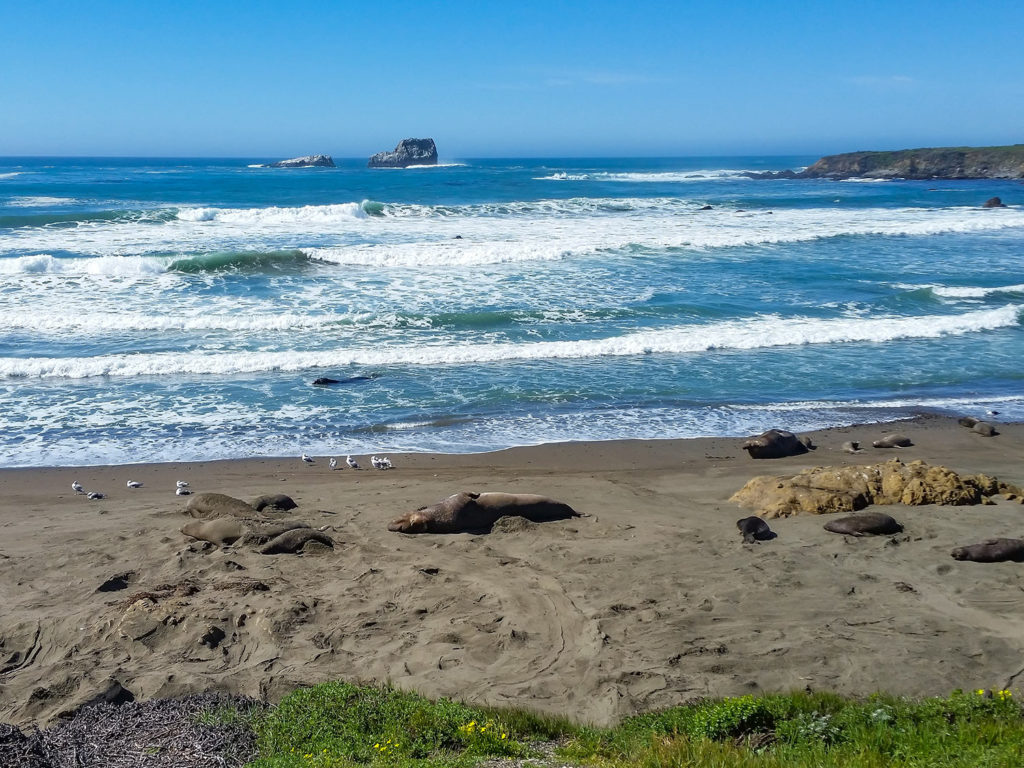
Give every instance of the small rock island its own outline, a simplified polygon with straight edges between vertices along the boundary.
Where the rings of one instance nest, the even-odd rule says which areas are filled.
[[[818,178],[835,179],[862,178],[924,180],[937,179],[957,180],[976,179],[1024,179],[1024,144],[996,147],[956,147],[911,149],[894,151],[863,151],[825,156],[801,172],[789,171],[746,174],[752,178]]]
[[[413,165],[437,165],[437,152],[435,143],[432,138],[421,139],[409,138],[400,141],[393,152],[379,152],[368,159],[368,168],[404,168]]]
[[[317,167],[335,167],[335,163],[330,155],[312,155],[279,161],[265,166],[272,168],[294,168]]]

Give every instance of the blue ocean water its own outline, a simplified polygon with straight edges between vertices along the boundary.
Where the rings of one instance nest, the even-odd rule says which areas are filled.
[[[466,452],[562,440],[742,435],[777,426],[795,430],[908,416],[921,410],[977,414],[994,407],[1004,419],[1024,419],[1024,185],[1014,182],[750,180],[741,171],[804,167],[815,157],[471,160],[429,168],[370,171],[362,160],[342,161],[336,169],[254,168],[266,159],[0,159],[0,467],[423,450]],[[327,389],[310,385],[320,377],[369,377]],[[984,210],[979,204],[997,194],[1010,206]]]

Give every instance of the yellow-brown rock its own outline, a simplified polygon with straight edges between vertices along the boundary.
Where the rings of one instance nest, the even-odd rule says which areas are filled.
[[[1007,486],[986,475],[960,475],[944,466],[932,466],[918,460],[905,465],[897,458],[890,461],[873,465],[838,467],[817,467],[804,470],[796,475],[755,477],[731,497],[731,501],[753,509],[757,515],[766,518],[787,517],[794,514],[823,514],[858,511],[871,504],[938,505],[964,505],[986,503],[987,497],[1006,490]]]

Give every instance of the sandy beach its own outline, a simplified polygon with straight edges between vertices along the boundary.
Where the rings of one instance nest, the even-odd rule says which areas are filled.
[[[969,507],[886,507],[906,528],[897,536],[855,538],[824,532],[819,515],[771,520],[776,540],[744,545],[734,521],[750,513],[728,500],[753,475],[793,473],[805,467],[919,459],[1024,485],[1024,424],[1000,425],[1000,435],[987,439],[937,415],[896,425],[863,425],[811,433],[818,450],[782,460],[753,460],[735,438],[555,444],[473,455],[391,455],[394,470],[328,470],[326,456],[306,466],[298,458],[0,471],[0,722],[45,724],[106,689],[113,679],[139,699],[213,690],[277,699],[297,686],[328,680],[388,681],[400,687],[481,704],[523,706],[597,724],[702,697],[811,688],[845,693],[946,694],[953,688],[1018,687],[1024,666],[1024,565],[954,562],[950,549],[992,536],[1024,536],[1024,506],[1011,500]],[[267,556],[243,546],[220,548],[183,536],[185,498],[173,495],[176,481],[249,500],[263,493],[289,493],[300,507],[286,516],[326,529],[337,545],[323,553]],[[408,535],[387,532],[388,520],[460,490],[541,493],[569,503],[586,518],[502,526],[488,534]],[[914,447],[849,454],[839,448],[848,439],[866,444],[895,428],[913,438]],[[74,480],[108,497],[94,502],[70,490]]]

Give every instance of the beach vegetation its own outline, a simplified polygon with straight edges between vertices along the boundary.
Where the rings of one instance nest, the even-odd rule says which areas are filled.
[[[953,692],[949,697],[913,699],[881,694],[859,700],[826,693],[793,693],[704,700],[629,718],[612,728],[598,728],[525,711],[476,707],[446,699],[433,700],[394,688],[329,683],[295,691],[274,708],[244,713],[256,731],[259,755],[249,768],[344,767],[383,765],[425,768],[456,768],[501,759],[527,760],[536,767],[574,765],[607,768],[653,768],[657,766],[704,768],[806,768],[813,766],[935,768],[969,768],[1024,765],[1024,712],[1011,691],[979,689]]]

